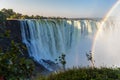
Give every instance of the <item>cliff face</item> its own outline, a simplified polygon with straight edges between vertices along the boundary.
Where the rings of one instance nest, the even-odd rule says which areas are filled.
[[[20,28],[20,22],[17,20],[8,20],[3,24],[5,25],[0,25],[0,49],[1,47],[3,51],[4,50],[8,48],[9,45],[10,47],[11,40],[13,40],[18,43],[22,43],[21,31]],[[9,36],[8,37],[8,35],[9,35]]]
[[[10,20],[6,21],[6,30],[10,31],[10,39],[15,41],[16,42],[20,42],[21,44],[22,40],[21,33],[20,25],[20,21],[16,20]]]

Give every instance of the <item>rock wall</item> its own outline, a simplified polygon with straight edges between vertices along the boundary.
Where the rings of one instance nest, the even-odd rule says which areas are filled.
[[[16,20],[7,20],[6,23],[6,30],[9,30],[10,32],[10,39],[14,40],[16,42],[22,42],[21,31],[20,25],[20,21]]]
[[[22,40],[20,26],[20,22],[17,20],[8,20],[3,24],[5,25],[0,25],[0,49],[1,47],[3,51],[4,50],[9,46],[10,46],[11,40],[13,40],[18,43],[22,43]],[[9,35],[9,36],[8,37],[8,35]]]

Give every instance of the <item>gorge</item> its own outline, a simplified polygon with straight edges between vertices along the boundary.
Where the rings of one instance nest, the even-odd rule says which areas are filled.
[[[94,54],[93,54],[96,66],[103,66],[104,63],[109,66],[114,65],[115,60],[107,59],[106,60],[107,56],[110,56],[114,54],[113,52],[111,53],[105,52],[108,50],[106,50],[108,46],[106,46],[105,50],[104,48],[106,44],[110,44],[110,40],[112,40],[112,37],[111,34],[114,33],[113,35],[115,38],[116,39],[117,37],[116,32],[117,30],[117,35],[119,32],[117,28],[112,28],[120,24],[117,23],[119,22],[114,22],[113,20],[109,20],[105,22],[101,29],[101,35],[103,36],[104,34],[104,37],[102,37],[97,38],[96,43],[97,41],[97,45],[95,45],[95,49],[92,49],[94,41],[95,36],[100,27],[101,22],[100,20],[92,19],[77,19],[79,20],[71,19],[26,19],[22,20],[8,20],[7,27],[8,30],[11,30],[11,38],[15,40],[16,41],[24,43],[26,45],[29,56],[35,61],[43,66],[50,71],[53,71],[55,67],[54,67],[47,62],[52,62],[56,63],[54,59],[58,59],[61,54],[65,54],[66,56],[66,63],[67,61],[66,67],[68,68],[81,66],[82,67],[87,66],[89,65],[89,61],[87,60],[86,53],[88,53],[90,51],[94,51]],[[111,36],[111,38],[106,39],[108,34]],[[103,41],[107,40],[109,41],[105,42]],[[117,57],[117,53],[116,51],[116,55]],[[112,29],[112,33],[111,31]],[[109,65],[108,63],[109,61]]]

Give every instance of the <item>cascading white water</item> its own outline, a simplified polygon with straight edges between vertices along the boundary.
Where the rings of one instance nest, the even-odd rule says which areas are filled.
[[[94,33],[96,32],[99,22],[100,21],[94,20],[75,20],[57,19],[41,19],[37,20],[21,20],[21,27],[23,43],[27,44],[26,45],[30,56],[34,58],[34,60],[35,60],[46,67],[47,69],[52,70],[49,65],[43,62],[42,59],[47,60],[55,61],[62,53],[66,54],[67,67],[77,66],[80,65],[85,66],[83,65],[88,65],[87,59],[86,56],[86,52],[89,52],[91,49]]]

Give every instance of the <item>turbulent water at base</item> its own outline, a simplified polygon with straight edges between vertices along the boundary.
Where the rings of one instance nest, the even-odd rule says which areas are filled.
[[[86,52],[89,52],[91,49],[92,44],[93,40],[93,37],[97,29],[100,22],[96,20],[75,20],[57,19],[41,19],[37,20],[31,19],[33,20],[21,20],[21,27],[23,43],[27,44],[26,45],[30,56],[34,58],[34,60],[35,60],[41,64],[46,68],[50,70],[53,70],[48,64],[43,62],[43,58],[44,60],[48,60],[55,61],[55,59],[59,59],[58,58],[62,53],[66,54],[66,59],[67,63],[66,65],[67,67],[80,66],[87,66],[88,64],[88,62],[86,56]]]

